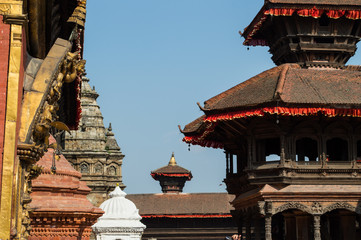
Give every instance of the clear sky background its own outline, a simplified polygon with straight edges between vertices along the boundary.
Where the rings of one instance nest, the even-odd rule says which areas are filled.
[[[123,164],[123,181],[127,187],[125,191],[129,193],[161,193],[160,184],[151,178],[150,172],[167,164],[173,151],[178,165],[192,171],[193,179],[185,185],[184,192],[225,192],[225,186],[222,181],[225,177],[225,158],[223,150],[192,146],[189,152],[188,147],[182,140],[183,136],[179,131],[177,125],[184,126],[203,114],[195,103],[201,103],[210,98],[257,74],[274,66],[267,47],[245,47],[238,31],[244,29],[258,12],[263,4],[263,0],[248,1],[244,0],[111,0],[105,1],[87,0],[87,17],[85,35],[84,57],[87,61],[86,70],[91,83],[100,95],[98,99],[106,126],[111,122],[115,136],[122,151],[125,156]],[[348,64],[360,64],[361,58],[357,55]]]

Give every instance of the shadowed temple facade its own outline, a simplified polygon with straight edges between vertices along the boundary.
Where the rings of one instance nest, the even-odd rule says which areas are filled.
[[[239,232],[247,239],[261,240],[282,239],[348,240],[361,239],[360,220],[361,208],[361,87],[361,67],[344,65],[354,54],[361,35],[361,2],[354,0],[347,1],[331,0],[265,0],[263,7],[242,34],[245,46],[268,46],[276,67],[265,71],[238,85],[206,101],[201,109],[204,115],[187,125],[181,130],[185,136],[183,140],[187,143],[208,147],[224,149],[226,161],[226,183],[228,193],[235,195],[232,214],[237,223]]]
[[[60,142],[56,142],[51,135],[58,139],[64,131],[77,130],[81,114],[80,101],[81,78],[84,72],[83,48],[86,0],[5,0],[0,2],[0,105],[0,239],[84,239],[89,239],[90,227],[102,213],[101,209],[93,207],[85,197],[89,190],[79,179],[81,175],[73,169],[60,154]],[[43,172],[32,189],[31,181],[39,176]],[[35,164],[42,158],[39,164]]]

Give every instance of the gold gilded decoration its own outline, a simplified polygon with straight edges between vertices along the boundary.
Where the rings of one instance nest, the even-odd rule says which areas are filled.
[[[50,89],[41,114],[40,113],[38,124],[35,125],[33,133],[33,140],[36,146],[37,145],[43,146],[45,151],[49,144],[49,138],[50,134],[49,131],[52,126],[61,130],[69,130],[69,128],[63,123],[58,122],[56,113],[59,107],[57,102],[60,100],[62,87],[64,82],[67,83],[73,82],[77,77],[84,72],[85,60],[80,59],[78,52],[73,53],[69,52],[64,59],[60,65],[59,72],[56,78],[53,82]]]
[[[0,14],[3,15],[10,14],[11,10],[11,5],[9,4],[0,3]]]
[[[2,15],[13,14],[15,15],[24,13],[23,12],[23,1],[15,0],[0,0],[0,14]]]
[[[84,0],[78,0],[78,5],[75,9],[72,15],[69,17],[68,22],[72,22],[77,24],[83,27],[84,27],[85,23],[86,7],[86,1]]]
[[[30,195],[31,191],[31,180],[35,178],[40,175],[42,168],[34,164],[38,161],[43,154],[43,150],[32,145],[28,144],[18,144],[17,154],[20,160],[21,168],[23,169],[22,176],[23,180],[24,178],[24,183],[23,187],[20,201],[21,207],[20,219],[18,220],[21,224],[19,235],[19,239],[27,239],[30,233],[30,221],[29,212],[32,210],[29,208],[29,204],[31,201]]]
[[[23,190],[23,195],[21,199],[22,208],[20,238],[25,240],[29,236],[30,230],[30,220],[29,213],[31,210],[29,208],[31,188],[31,180],[37,177],[41,172],[41,168],[35,164],[48,148],[52,148],[57,149],[57,144],[49,145],[50,129],[53,127],[61,131],[69,131],[69,128],[63,123],[59,121],[55,121],[58,119],[57,112],[59,108],[58,101],[60,100],[62,92],[62,87],[64,82],[71,82],[75,80],[78,75],[83,73],[85,61],[80,59],[78,52],[72,53],[69,51],[60,64],[58,73],[54,78],[51,84],[45,100],[42,109],[35,119],[35,123],[32,136],[33,144],[23,144],[19,145],[17,153],[21,162],[22,169],[24,169],[23,177],[24,181]]]
[[[16,176],[18,172],[18,167],[15,163],[16,156],[17,134],[17,123],[19,110],[18,106],[19,96],[19,85],[19,78],[20,74],[19,71],[21,63],[21,40],[13,37],[14,35],[22,33],[22,25],[11,25],[10,30],[11,32],[9,58],[9,64],[7,80],[8,82],[6,105],[5,126],[4,143],[3,162],[2,177],[0,215],[0,239],[8,239],[11,234],[11,224],[9,219],[12,219],[12,204],[14,201],[13,191],[14,181],[14,176]],[[4,5],[0,4],[0,8]]]

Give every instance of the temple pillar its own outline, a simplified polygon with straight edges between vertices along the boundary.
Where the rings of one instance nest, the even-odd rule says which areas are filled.
[[[266,215],[265,218],[265,240],[272,240],[272,215]]]
[[[321,226],[320,220],[321,216],[319,215],[315,215],[313,216],[314,228],[314,240],[321,240],[321,230],[320,232]]]

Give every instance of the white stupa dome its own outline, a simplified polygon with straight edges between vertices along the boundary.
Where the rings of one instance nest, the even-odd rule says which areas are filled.
[[[110,198],[102,203],[99,207],[105,212],[104,215],[99,219],[124,219],[141,220],[141,216],[139,214],[139,210],[138,210],[133,202],[125,198],[126,194],[126,193],[121,190],[119,186],[117,186],[114,190],[114,191],[109,194]]]
[[[103,216],[99,218],[97,223],[93,225],[93,229],[96,233],[100,233],[107,229],[108,232],[111,228],[115,228],[119,231],[129,232],[130,227],[133,232],[143,232],[146,226],[140,222],[141,218],[138,210],[133,202],[125,198],[126,193],[121,190],[118,185],[109,195],[111,198],[103,202],[99,207],[105,212]]]

